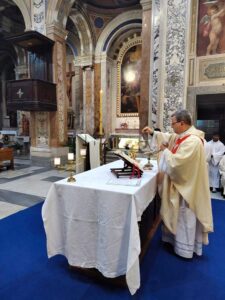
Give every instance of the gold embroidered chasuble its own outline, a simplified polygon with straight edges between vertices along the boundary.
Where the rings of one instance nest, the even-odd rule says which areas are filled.
[[[203,227],[203,243],[208,244],[208,232],[213,232],[213,225],[210,193],[209,189],[208,172],[203,143],[204,133],[193,126],[182,135],[190,134],[190,136],[181,143],[174,154],[169,150],[174,146],[174,142],[179,135],[173,134],[165,136],[162,132],[157,132],[157,139],[159,144],[167,138],[169,144],[169,148],[165,150],[165,155],[166,171],[163,176],[161,194],[162,201],[161,208],[161,216],[167,229],[172,233],[176,234],[177,223],[180,203],[180,196],[184,199]]]

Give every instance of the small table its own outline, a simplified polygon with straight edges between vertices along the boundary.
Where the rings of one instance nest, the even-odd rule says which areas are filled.
[[[140,285],[139,255],[141,251],[141,246],[139,228],[139,223],[145,210],[154,199],[156,191],[157,164],[155,160],[153,170],[144,172],[140,181],[140,185],[134,186],[132,182],[138,179],[127,179],[127,186],[125,180],[123,185],[119,184],[120,178],[118,179],[111,173],[110,168],[123,166],[123,161],[120,160],[77,175],[75,183],[67,183],[66,179],[53,183],[49,191],[42,209],[42,215],[47,238],[47,244],[48,258],[61,253],[67,258],[70,265],[85,268],[95,268],[102,273],[105,277],[114,278],[122,275],[126,275],[126,281],[131,294],[134,294]],[[144,158],[143,164],[147,162]]]

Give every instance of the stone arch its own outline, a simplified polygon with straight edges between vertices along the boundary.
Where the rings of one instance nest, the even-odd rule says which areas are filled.
[[[25,0],[13,0],[13,1],[17,6],[20,10],[24,20],[25,26],[25,30],[30,30],[31,28],[31,22],[30,7],[29,8],[25,2]]]
[[[49,0],[47,10],[46,18],[46,22],[47,26],[56,23],[62,24],[62,25],[65,30],[67,19],[68,17],[70,12],[73,5],[76,0]]]
[[[70,16],[71,19],[74,23],[77,29],[80,41],[81,51],[80,50],[82,56],[85,56],[92,55],[93,49],[93,41],[91,31],[89,27],[89,25],[84,16],[80,13],[77,13]]]
[[[136,26],[141,27],[142,21],[142,10],[130,10],[132,11],[125,12],[121,14],[115,18],[110,22],[107,25],[102,32],[98,40],[96,47],[95,53],[95,57],[100,57],[101,53],[103,52],[107,52],[107,50],[112,42],[118,34],[126,28],[131,28],[135,25]]]

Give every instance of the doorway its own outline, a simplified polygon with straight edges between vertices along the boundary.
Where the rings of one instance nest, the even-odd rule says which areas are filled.
[[[220,134],[220,138],[223,143],[225,143],[225,95],[224,93],[222,94],[215,94],[201,95],[197,95],[196,99],[197,119],[197,127],[205,132],[205,137],[207,141],[211,140],[213,133],[217,132]]]

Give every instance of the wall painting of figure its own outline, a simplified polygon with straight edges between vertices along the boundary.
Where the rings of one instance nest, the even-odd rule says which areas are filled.
[[[197,43],[197,55],[200,56],[219,54],[225,53],[225,0],[212,0],[214,1],[206,0],[199,0],[198,28]]]
[[[118,67],[119,73],[118,79],[119,81],[118,88],[118,92],[117,115],[120,116],[138,116],[138,113],[140,101],[140,88],[141,66],[141,44],[139,44],[129,48],[125,53],[122,59],[121,63]]]

